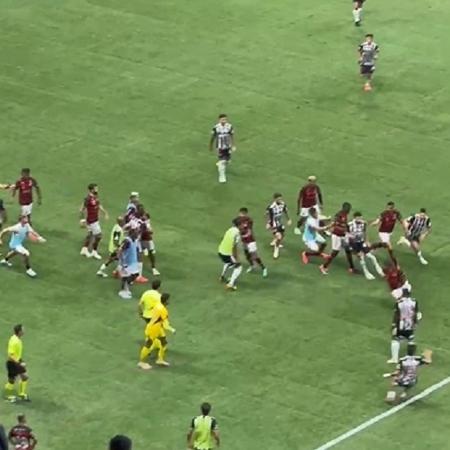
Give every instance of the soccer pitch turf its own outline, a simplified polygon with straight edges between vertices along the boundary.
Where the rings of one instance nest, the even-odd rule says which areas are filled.
[[[35,228],[49,239],[45,246],[29,244],[38,279],[28,280],[16,261],[13,270],[1,270],[0,341],[4,360],[7,340],[15,323],[26,324],[25,355],[31,376],[30,391],[33,403],[20,407],[4,404],[0,410],[0,423],[11,425],[18,410],[26,412],[43,450],[99,450],[115,432],[130,434],[137,449],[178,450],[185,448],[185,432],[201,401],[211,401],[221,429],[224,450],[311,450],[389,408],[382,402],[388,386],[380,375],[387,370],[392,303],[385,282],[348,276],[342,255],[325,279],[314,265],[300,266],[298,255],[302,242],[289,230],[280,261],[273,262],[263,220],[264,210],[274,191],[282,191],[293,213],[298,188],[309,174],[317,175],[325,196],[326,213],[333,214],[343,201],[349,201],[368,218],[374,218],[391,198],[405,215],[425,205],[433,220],[433,230],[423,250],[431,265],[424,267],[407,250],[397,250],[425,316],[417,332],[419,348],[434,349],[434,365],[422,371],[416,393],[450,375],[450,323],[447,311],[449,289],[448,182],[450,127],[449,44],[450,3],[443,1],[367,0],[363,28],[351,25],[351,1],[305,2],[286,0],[174,1],[124,0],[0,0],[1,12],[1,182],[14,182],[22,166],[29,166],[43,188],[44,204],[34,212]],[[152,215],[164,290],[172,293],[171,320],[178,333],[170,339],[170,369],[141,372],[135,367],[144,330],[135,303],[117,299],[117,281],[96,279],[97,263],[78,256],[84,232],[78,226],[78,209],[89,181],[99,183],[101,199],[113,218],[123,211],[129,192],[137,189]],[[339,445],[349,450],[450,449],[448,425],[450,389],[443,389]],[[238,293],[226,293],[218,283],[217,244],[240,206],[247,206],[256,221],[257,239],[270,276],[242,275]],[[235,127],[238,146],[226,185],[218,185],[214,157],[207,152],[208,133],[218,113],[226,111]],[[365,32],[373,32],[382,51],[372,93],[362,93],[355,51]],[[19,209],[3,192],[11,219]],[[108,236],[112,220],[102,226]]]

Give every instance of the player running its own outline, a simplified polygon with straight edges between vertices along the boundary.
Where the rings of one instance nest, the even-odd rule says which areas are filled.
[[[407,347],[407,355],[399,360],[398,370],[393,373],[384,374],[385,377],[393,377],[392,385],[401,388],[400,401],[406,400],[408,395],[408,391],[416,385],[418,380],[418,368],[423,365],[432,363],[432,350],[425,350],[422,356],[416,355],[416,345],[412,344]],[[394,391],[389,391],[385,400],[391,403],[397,399],[397,393]]]
[[[0,261],[0,265],[12,266],[10,259],[18,255],[22,255],[27,275],[32,278],[36,277],[37,273],[31,268],[30,261],[30,252],[22,245],[27,238],[37,242],[44,243],[47,241],[33,229],[29,223],[28,216],[22,216],[17,224],[6,228],[0,232],[0,246],[2,243],[2,238],[4,234],[11,233],[9,244],[9,251],[5,257]]]
[[[227,180],[226,175],[226,168],[231,159],[231,153],[237,150],[234,144],[234,127],[228,122],[228,118],[226,114],[220,114],[218,118],[218,122],[212,129],[209,145],[210,152],[211,150],[212,152],[214,145],[218,155],[218,161],[216,164],[218,169],[219,183],[226,183]]]
[[[399,265],[392,264],[384,269],[385,278],[391,291],[391,295],[395,300],[399,300],[402,296],[405,289],[411,292],[412,287],[406,276],[405,272],[401,269]]]
[[[232,222],[232,226],[226,231],[218,249],[218,254],[223,263],[223,267],[220,278],[220,281],[226,283],[226,288],[230,290],[237,290],[236,282],[242,271],[242,266],[238,258],[238,245],[240,242],[240,236],[239,221],[235,218]],[[232,272],[230,280],[226,280],[226,274],[231,268]]]
[[[134,229],[130,229],[127,236],[123,241],[118,251],[119,267],[121,282],[121,289],[118,294],[123,299],[131,299],[132,297],[130,287],[139,274],[138,257],[139,248],[138,237],[138,230]]]
[[[422,265],[427,265],[428,261],[424,258],[420,247],[422,242],[431,231],[432,226],[431,224],[431,220],[427,214],[425,208],[421,208],[419,212],[409,217],[405,220],[406,235],[400,238],[397,245],[405,245],[414,250]]]
[[[2,230],[3,226],[7,221],[7,214],[6,209],[4,205],[4,203],[2,199],[0,199],[0,231]]]
[[[319,216],[323,206],[323,201],[321,189],[316,182],[316,176],[308,176],[308,182],[299,191],[297,203],[297,218],[298,216],[297,226],[294,231],[296,235],[301,235],[301,229],[303,225],[308,218],[310,209],[313,208],[317,211]]]
[[[247,269],[247,273],[251,272],[258,266],[261,268],[263,277],[268,277],[268,272],[259,255],[253,229],[253,220],[248,213],[248,208],[244,207],[239,209],[239,215],[237,219],[240,231],[241,241],[242,242],[245,255],[249,264],[249,268]]]
[[[108,248],[109,256],[107,260],[102,264],[97,272],[97,275],[104,278],[109,277],[105,271],[108,266],[114,262],[118,261],[118,251],[122,243],[125,238],[125,235],[123,227],[125,223],[123,216],[119,216],[116,221],[116,223],[113,228],[111,232],[109,244]]]
[[[29,168],[25,168],[21,170],[21,176],[16,182],[12,188],[12,196],[15,197],[17,191],[19,204],[21,208],[21,216],[27,216],[30,224],[31,224],[31,217],[33,205],[33,190],[35,190],[38,198],[38,205],[42,205],[42,195],[40,187],[36,179],[31,176],[31,172]]]
[[[351,210],[351,204],[347,202],[344,202],[341,210],[337,212],[330,226],[331,228],[332,253],[325,263],[319,267],[322,274],[327,275],[328,273],[328,268],[343,247],[347,258],[350,273],[354,273],[354,267],[351,250],[348,244],[347,236],[348,232],[348,216]]]
[[[80,255],[90,258],[92,257],[99,260],[103,259],[98,252],[98,247],[102,237],[102,232],[99,220],[99,210],[103,213],[106,220],[109,218],[107,211],[102,206],[98,197],[98,185],[94,183],[88,184],[88,194],[81,205],[80,212],[80,223],[82,226],[86,226],[88,232],[81,250]]]
[[[302,252],[301,256],[304,264],[309,264],[309,258],[313,256],[318,256],[326,259],[330,256],[325,253],[324,252],[326,245],[326,240],[320,233],[325,231],[331,226],[320,226],[319,214],[317,208],[311,207],[309,210],[309,216],[307,217],[303,234],[303,241],[309,250]]]
[[[374,42],[373,38],[373,34],[366,34],[366,40],[360,44],[358,48],[360,71],[361,75],[366,79],[364,86],[364,91],[372,91],[372,86],[371,82],[375,69],[375,62],[378,57],[379,51],[378,45]]]
[[[33,431],[27,424],[26,417],[24,414],[20,414],[17,418],[18,423],[9,430],[8,439],[11,444],[15,450],[33,450],[37,444],[37,440],[33,433]]]
[[[279,258],[279,253],[284,237],[285,231],[285,227],[283,223],[283,217],[286,217],[287,221],[287,226],[290,226],[292,222],[289,215],[286,203],[284,201],[281,193],[275,193],[273,196],[273,201],[266,209],[266,219],[267,221],[266,228],[271,231],[274,237],[271,243],[273,247],[273,258],[275,259]]]
[[[349,232],[348,237],[350,248],[358,257],[364,274],[367,280],[374,280],[375,278],[367,268],[366,259],[370,260],[374,266],[378,274],[382,277],[384,277],[384,273],[375,256],[371,251],[371,247],[367,240],[367,223],[363,218],[361,212],[355,212],[352,220],[349,224]]]
[[[365,0],[353,0],[353,18],[355,26],[361,26],[363,5]]]
[[[409,290],[404,289],[401,298],[396,302],[392,326],[391,357],[387,362],[390,364],[397,364],[399,360],[400,344],[401,340],[406,339],[409,345],[414,344],[414,335],[416,326],[422,315],[419,309],[417,301],[411,297]]]

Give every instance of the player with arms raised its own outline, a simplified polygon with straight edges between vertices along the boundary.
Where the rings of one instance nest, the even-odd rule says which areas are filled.
[[[316,181],[316,176],[308,176],[308,182],[299,191],[297,203],[297,215],[298,219],[297,226],[294,231],[296,235],[301,235],[301,228],[310,215],[310,209],[313,208],[320,214],[323,204],[322,192]]]
[[[431,220],[427,214],[425,208],[421,208],[419,212],[407,218],[404,225],[407,231],[405,236],[400,238],[398,242],[399,245],[405,245],[414,250],[422,265],[427,265],[428,261],[423,257],[420,245],[430,232],[432,227]]]
[[[359,45],[358,50],[360,69],[361,76],[365,77],[364,91],[372,91],[372,86],[371,82],[375,69],[375,62],[378,57],[379,51],[378,45],[374,42],[373,38],[373,34],[366,34],[366,40]]]
[[[238,222],[241,238],[245,255],[250,266],[247,270],[248,273],[253,271],[258,266],[261,268],[263,277],[267,277],[268,272],[259,255],[253,229],[253,220],[248,213],[248,208],[244,207],[239,209],[239,215],[236,220]]]
[[[42,201],[42,195],[39,184],[35,178],[31,177],[31,172],[29,168],[24,168],[21,172],[21,177],[16,182],[12,189],[12,194],[14,198],[18,191],[18,198],[19,204],[21,208],[21,216],[27,216],[30,224],[31,224],[31,216],[33,205],[33,190],[35,190],[38,198],[38,205],[41,205]]]
[[[81,205],[80,212],[80,224],[84,226],[85,225],[87,229],[87,235],[84,241],[80,254],[89,258],[92,257],[99,260],[102,259],[98,252],[98,247],[102,237],[102,232],[99,220],[99,212],[101,211],[104,215],[105,219],[108,220],[108,214],[101,204],[98,195],[98,185],[94,183],[88,184],[88,194]]]
[[[273,258],[276,259],[279,257],[279,253],[284,238],[285,228],[283,221],[283,217],[286,217],[288,227],[292,223],[289,217],[287,206],[282,197],[282,193],[275,193],[273,196],[273,201],[266,209],[266,228],[271,231],[274,237],[271,243],[273,247]]]
[[[227,180],[226,175],[226,168],[231,158],[231,153],[236,150],[234,143],[234,129],[231,123],[228,122],[228,118],[226,114],[220,114],[218,118],[218,122],[212,129],[209,145],[210,152],[211,150],[212,152],[214,145],[218,156],[218,161],[216,164],[218,169],[219,179],[219,183],[226,183]]]
[[[322,265],[319,268],[322,274],[327,275],[328,273],[328,268],[333,261],[337,256],[342,248],[344,249],[347,259],[350,273],[354,273],[354,267],[351,250],[348,245],[347,239],[348,229],[348,216],[351,210],[351,204],[347,202],[344,202],[341,210],[337,212],[331,225],[332,253],[326,262]]]

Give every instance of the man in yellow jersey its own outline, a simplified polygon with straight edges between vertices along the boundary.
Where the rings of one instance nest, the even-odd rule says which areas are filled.
[[[155,307],[160,304],[161,298],[161,294],[159,290],[161,285],[161,280],[157,279],[152,282],[152,289],[148,290],[143,293],[139,302],[138,309],[139,315],[143,318],[145,322],[149,323],[152,317],[152,312]]]
[[[233,290],[237,290],[236,283],[237,279],[242,271],[242,267],[238,259],[238,245],[240,241],[240,234],[239,223],[237,219],[232,221],[232,226],[226,231],[218,249],[218,254],[223,263],[223,269],[220,277],[220,281],[225,282],[227,289]],[[232,269],[231,277],[228,281],[225,276],[229,269]]]
[[[210,416],[211,405],[206,402],[201,405],[201,415],[197,416],[192,419],[191,426],[187,436],[188,449],[199,450],[212,450],[215,446],[220,447],[220,439],[217,421],[214,417]]]
[[[107,274],[105,271],[108,266],[113,262],[118,260],[117,255],[118,250],[124,239],[125,235],[123,228],[125,222],[123,217],[119,216],[116,221],[116,223],[113,228],[111,232],[108,250],[109,250],[109,256],[107,260],[103,263],[97,272],[97,276],[105,278],[109,276]]]
[[[5,386],[6,399],[11,402],[16,402],[17,400],[30,401],[27,392],[28,376],[25,363],[22,361],[23,347],[22,338],[24,334],[24,328],[21,324],[14,326],[14,333],[10,338],[8,344],[8,357],[6,365],[7,369],[7,375],[8,381]],[[18,387],[18,398],[14,394],[14,387],[17,378],[20,379]]]
[[[145,330],[146,341],[140,352],[140,360],[138,364],[138,367],[145,370],[149,370],[153,367],[145,361],[153,351],[153,350],[158,349],[158,354],[156,364],[162,366],[166,367],[170,365],[164,358],[167,351],[167,340],[165,331],[168,330],[175,334],[175,329],[169,324],[169,315],[167,307],[169,303],[170,294],[164,292],[161,296],[161,302],[152,310],[152,317]]]

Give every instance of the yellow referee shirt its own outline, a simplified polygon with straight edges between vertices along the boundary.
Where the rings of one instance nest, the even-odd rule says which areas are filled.
[[[161,292],[152,289],[144,292],[139,302],[139,305],[141,309],[143,318],[148,319],[152,319],[152,312],[155,307],[160,304],[161,298]]]
[[[22,359],[23,345],[22,340],[15,334],[10,337],[8,344],[8,358],[13,361],[18,362]]]

